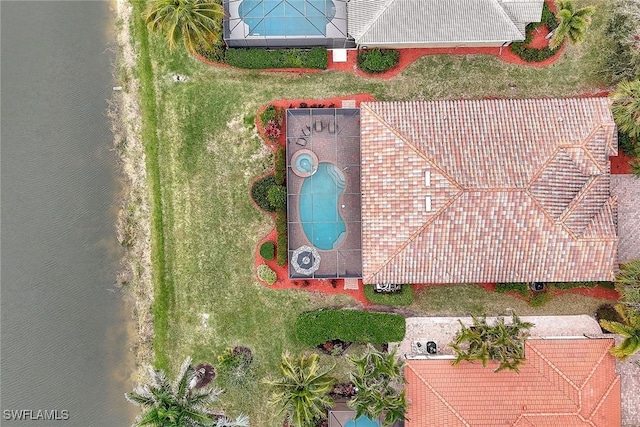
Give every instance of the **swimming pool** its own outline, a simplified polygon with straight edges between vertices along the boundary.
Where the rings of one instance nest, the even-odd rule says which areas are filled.
[[[380,423],[377,421],[372,420],[366,416],[365,417],[364,415],[354,420],[355,419],[353,419],[347,422],[344,426],[345,427],[380,427]]]
[[[320,250],[329,250],[337,248],[342,242],[346,234],[346,226],[338,210],[338,203],[341,196],[344,191],[345,183],[344,173],[332,163],[323,162],[319,164],[315,174],[304,179],[299,200],[299,212],[304,232],[310,242]]]
[[[332,0],[243,0],[239,6],[238,10],[240,18],[249,28],[249,35],[254,36],[302,36],[306,35],[317,36],[326,36],[326,26],[335,17],[335,6]]]

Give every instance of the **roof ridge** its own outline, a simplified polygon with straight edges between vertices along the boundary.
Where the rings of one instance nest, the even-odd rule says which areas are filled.
[[[529,342],[528,341],[529,346],[540,358],[543,361],[554,371],[571,386],[578,392],[578,397],[580,400],[580,388],[561,370],[546,357],[542,352]],[[553,384],[557,386],[550,378],[546,379]],[[536,368],[542,375],[545,379],[546,377],[540,370]],[[577,403],[580,408],[581,406],[581,401],[575,403]],[[573,401],[570,396],[566,396],[568,397]]]
[[[411,364],[405,365],[412,371],[431,392],[451,411],[459,420],[465,424],[465,426],[469,427],[471,426],[446,399],[435,390],[435,388],[414,369]]]
[[[514,18],[512,15],[507,12],[503,5],[501,1],[495,0],[493,0],[494,4],[498,5],[498,6],[502,12],[508,19],[511,25],[516,31],[517,33],[522,34],[522,32],[517,26],[515,23]]]
[[[593,162],[602,174],[607,173],[607,171],[602,168],[600,164],[595,158],[590,150],[587,145],[590,140],[594,138],[597,132],[601,130],[606,128],[604,123],[598,123],[590,132],[581,142],[579,146],[583,147],[586,154]]]
[[[439,166],[435,161],[431,159],[421,150],[370,107],[366,103],[362,103],[361,108],[366,108],[370,114],[376,118],[378,122],[382,125],[405,144],[410,149],[417,155],[425,160],[429,165],[435,169],[446,179],[451,183],[454,188],[458,190],[456,194],[444,204],[438,211],[433,213],[416,232],[399,245],[391,255],[376,268],[371,269],[375,271],[369,276],[371,277],[376,275],[402,251],[433,222],[455,201],[465,193],[465,189],[454,179]]]
[[[588,422],[595,426],[595,425],[592,420],[593,417],[599,409],[600,409],[604,402],[609,396],[615,385],[621,381],[620,375],[617,374],[594,409],[589,415]]]
[[[365,34],[369,31],[374,24],[380,17],[390,6],[392,4],[396,2],[398,0],[386,0],[386,3],[370,21],[367,25],[363,28],[358,37],[360,39],[362,39]]]
[[[584,382],[580,388],[580,391],[584,388],[585,384],[592,378],[595,372],[602,363],[604,359],[609,353],[607,348],[601,355],[597,362],[592,368],[589,374],[585,379]]]
[[[442,207],[439,211],[435,213],[432,217],[425,221],[425,223],[412,235],[401,244],[386,261],[382,262],[375,272],[370,275],[373,276],[377,274],[388,264],[396,257],[412,242],[429,226],[440,216],[457,200],[464,194],[469,192],[461,190],[446,203]]]
[[[558,219],[564,226],[566,220],[571,214],[576,207],[586,196],[588,192],[595,184],[598,179],[601,175],[595,175],[589,177],[587,181],[578,193],[565,209]]]
[[[596,227],[596,219],[597,221],[607,208],[612,219],[614,216],[614,207],[617,197],[615,196],[610,196],[603,204],[600,209],[593,217],[588,225],[584,228],[582,240],[601,240],[607,238],[611,239],[613,236],[593,236],[586,238],[583,236],[586,234],[593,228]],[[608,214],[606,211],[604,214]],[[612,238],[616,238],[615,236]]]

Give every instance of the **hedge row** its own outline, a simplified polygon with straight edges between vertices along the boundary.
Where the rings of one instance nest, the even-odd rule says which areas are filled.
[[[374,289],[374,285],[368,283],[364,288],[365,299],[370,302],[375,304],[395,306],[407,306],[413,303],[414,299],[414,290],[412,285],[403,285],[400,292],[388,293],[377,293]]]
[[[284,147],[279,147],[276,152],[274,161],[275,175],[275,180],[278,185],[284,185],[286,176],[286,153]]]
[[[376,49],[364,50],[359,51],[357,57],[357,62],[358,68],[367,73],[382,73],[395,67],[399,62],[400,54],[398,50],[390,49]]]
[[[535,23],[531,23],[526,26],[526,37],[524,41],[512,43],[510,47],[512,51],[522,59],[528,62],[539,62],[551,57],[557,52],[558,48],[554,49],[547,47],[541,49],[531,48],[526,46],[532,41],[533,35],[533,31],[542,26],[546,26],[551,31],[555,30],[558,25],[557,19],[545,1],[543,8],[541,22]]]
[[[287,68],[307,68],[326,69],[328,62],[327,48],[315,47],[310,49],[290,49],[268,50],[255,48],[251,49],[227,49],[225,57],[226,63],[239,68],[252,69]]]
[[[380,344],[400,341],[404,338],[406,330],[405,319],[400,315],[385,313],[375,313],[356,310],[322,310],[312,312],[302,313],[298,318],[295,325],[296,336],[300,342],[310,346],[316,346],[331,340],[339,340],[351,342]]]
[[[286,265],[288,256],[287,253],[287,220],[285,211],[280,210],[276,214],[276,224],[277,240],[276,261],[278,266],[282,266]]]

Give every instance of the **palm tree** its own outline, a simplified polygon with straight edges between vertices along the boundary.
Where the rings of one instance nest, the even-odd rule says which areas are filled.
[[[640,323],[637,318],[632,322],[623,310],[618,310],[625,320],[625,324],[613,321],[605,320],[600,320],[600,323],[603,328],[611,332],[622,336],[624,339],[620,344],[610,349],[612,355],[621,360],[625,360],[626,359],[640,350]]]
[[[280,413],[285,413],[288,423],[295,427],[314,427],[318,421],[327,417],[327,411],[334,403],[329,394],[337,380],[327,375],[333,368],[321,369],[318,354],[304,355],[294,358],[288,353],[283,353],[280,366],[281,378],[273,380],[268,380],[264,382],[273,388],[271,403],[280,407]]]
[[[493,327],[487,323],[486,318],[479,319],[473,316],[473,327],[468,327],[460,322],[461,330],[457,333],[454,341],[448,345],[453,348],[456,354],[456,359],[451,363],[455,365],[464,360],[472,362],[479,359],[485,367],[490,359],[501,363],[494,372],[498,372],[504,369],[508,369],[518,372],[520,366],[525,359],[524,348],[525,341],[528,336],[528,330],[534,325],[527,322],[522,322],[518,316],[513,313],[511,324],[505,324],[504,317],[499,317]]]
[[[196,373],[191,364],[191,359],[187,358],[182,365],[176,380],[172,382],[167,379],[164,371],[156,371],[150,368],[150,383],[138,386],[133,393],[125,393],[125,398],[130,402],[143,408],[143,413],[136,418],[136,426],[184,427],[191,426],[240,427],[249,426],[248,417],[241,415],[234,421],[213,412],[210,408],[211,404],[217,401],[222,390],[210,387],[195,388],[197,382]]]
[[[405,415],[407,404],[404,388],[403,364],[396,358],[396,350],[390,353],[381,352],[369,345],[364,355],[358,359],[349,358],[356,369],[351,374],[351,380],[357,390],[357,394],[348,402],[349,406],[356,411],[356,418],[365,415],[372,419],[376,419],[383,415],[384,426],[390,426],[398,420],[406,420]]]
[[[554,33],[548,46],[552,49],[556,49],[568,38],[571,43],[575,44],[584,40],[586,31],[591,21],[591,16],[595,11],[594,6],[589,6],[576,10],[571,0],[560,0],[558,5],[559,11],[556,17],[560,19],[560,22]]]
[[[222,6],[214,0],[152,0],[149,4],[145,16],[145,22],[151,31],[164,34],[168,43],[170,50],[175,50],[181,38],[186,48],[189,53],[194,53],[198,47],[211,48],[220,34],[224,12]]]
[[[616,123],[619,129],[630,137],[640,141],[640,79],[629,82],[623,82],[618,85],[616,90],[610,95],[613,102],[611,109]]]

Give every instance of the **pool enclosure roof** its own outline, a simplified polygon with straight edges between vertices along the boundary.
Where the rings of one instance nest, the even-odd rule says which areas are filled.
[[[224,39],[229,47],[266,47],[277,48],[323,46],[329,48],[338,48],[355,47],[354,41],[347,36],[347,1],[341,0],[223,0],[225,15],[223,29]]]
[[[286,119],[287,195],[288,244],[289,278],[296,279],[360,278],[362,273],[360,186],[360,109],[313,108],[287,109]],[[301,250],[305,246],[313,247],[320,258],[319,266],[314,267],[315,256],[309,256],[309,251]]]

